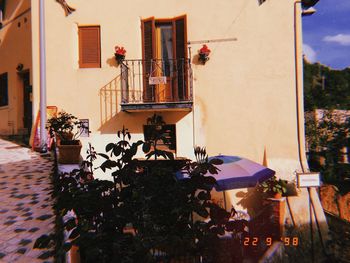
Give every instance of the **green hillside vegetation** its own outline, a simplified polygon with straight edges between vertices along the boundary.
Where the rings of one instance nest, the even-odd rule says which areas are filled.
[[[309,111],[317,108],[320,109],[339,109],[350,110],[350,67],[342,70],[335,70],[323,65],[316,63],[312,64],[304,60],[304,103],[305,111]]]
[[[311,64],[304,60],[304,93],[305,121],[305,134],[308,147],[308,162],[311,171],[316,171],[321,173],[322,182],[336,185],[342,194],[346,193],[350,191],[350,163],[344,163],[344,158],[349,159],[350,141],[350,120],[349,116],[345,121],[339,121],[339,117],[335,114],[333,110],[350,110],[350,67],[343,70],[335,70],[318,63]],[[323,117],[317,121],[311,111],[315,109],[325,109]],[[348,154],[344,155],[344,149],[347,149]]]

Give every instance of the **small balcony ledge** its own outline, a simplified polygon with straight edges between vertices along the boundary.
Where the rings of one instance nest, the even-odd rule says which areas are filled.
[[[160,59],[140,60],[126,60],[122,62],[120,66],[121,70],[120,78],[121,94],[121,100],[120,104],[123,111],[129,112],[152,111],[191,111],[193,106],[192,89],[192,71],[189,59],[174,59],[164,60]]]
[[[163,111],[190,111],[192,110],[193,102],[191,101],[181,101],[179,102],[166,102],[158,103],[154,102],[148,103],[149,102],[137,103],[121,103],[121,107],[123,111],[128,112],[137,112],[152,111],[156,110]]]

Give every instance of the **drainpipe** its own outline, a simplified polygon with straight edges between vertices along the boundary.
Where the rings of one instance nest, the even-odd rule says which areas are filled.
[[[303,173],[305,172],[305,169],[303,164],[301,148],[301,142],[300,121],[300,111],[299,84],[299,80],[298,67],[299,63],[298,54],[298,44],[297,11],[297,4],[301,4],[303,2],[299,0],[294,2],[294,46],[295,68],[295,83],[296,101],[297,133],[298,153],[300,166]],[[308,187],[308,191],[309,213],[309,221],[311,245],[311,262],[314,263],[315,256],[314,253],[314,238],[313,233],[312,214],[312,210],[311,201],[312,203],[310,192],[310,188]],[[316,216],[315,214],[315,218],[317,218]]]
[[[301,138],[300,125],[301,127],[300,120],[300,111],[299,82],[298,67],[299,63],[298,50],[298,45],[297,22],[297,4],[302,4],[303,1],[298,0],[294,2],[294,39],[295,73],[295,80],[296,100],[297,122],[297,131],[298,147],[299,161],[301,169],[304,174],[306,170],[304,166],[302,157]],[[312,220],[312,214],[316,215],[315,216],[316,225],[320,239],[324,255],[328,258],[323,241],[323,237],[322,236],[313,201],[311,198],[311,187],[308,187],[308,196],[310,220],[309,224],[310,226],[311,251],[311,262],[313,263],[315,262],[314,245],[313,225]],[[304,15],[312,15],[315,11],[315,9],[304,12]]]
[[[47,135],[45,127],[47,119],[46,112],[46,107],[47,109],[46,102],[46,60],[45,37],[45,11],[44,0],[39,0],[39,27],[40,49],[40,152],[46,152],[47,150],[46,141],[47,143]]]
[[[299,161],[303,174],[305,170],[302,157],[301,141],[300,122],[300,110],[299,85],[299,80],[298,67],[299,63],[298,54],[298,48],[297,19],[297,4],[301,4],[303,2],[301,1],[295,1],[294,4],[294,46],[295,66],[295,82],[296,100],[297,130],[298,153],[299,157]]]

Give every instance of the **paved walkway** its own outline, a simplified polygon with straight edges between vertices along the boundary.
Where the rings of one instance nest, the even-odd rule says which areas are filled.
[[[52,167],[52,162],[43,158],[37,153],[33,152],[27,148],[22,147],[10,142],[0,139],[0,262],[36,263],[37,262],[54,262],[45,250],[33,249],[34,241],[43,234],[48,234],[52,232],[54,228],[54,217],[52,207],[52,202],[50,196],[50,181],[49,177]]]

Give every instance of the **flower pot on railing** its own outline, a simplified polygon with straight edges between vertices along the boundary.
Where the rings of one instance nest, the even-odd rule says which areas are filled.
[[[203,45],[201,49],[199,50],[198,51],[198,57],[199,55],[198,60],[204,65],[209,59],[209,55],[211,51],[207,46],[208,45]]]
[[[203,53],[199,53],[199,61],[204,65],[209,59],[209,58],[208,54]]]
[[[119,65],[120,64],[125,60],[125,55],[123,55],[115,53],[115,58]]]
[[[126,51],[124,47],[115,46],[115,58],[119,65],[120,64],[125,60],[125,57]]]

